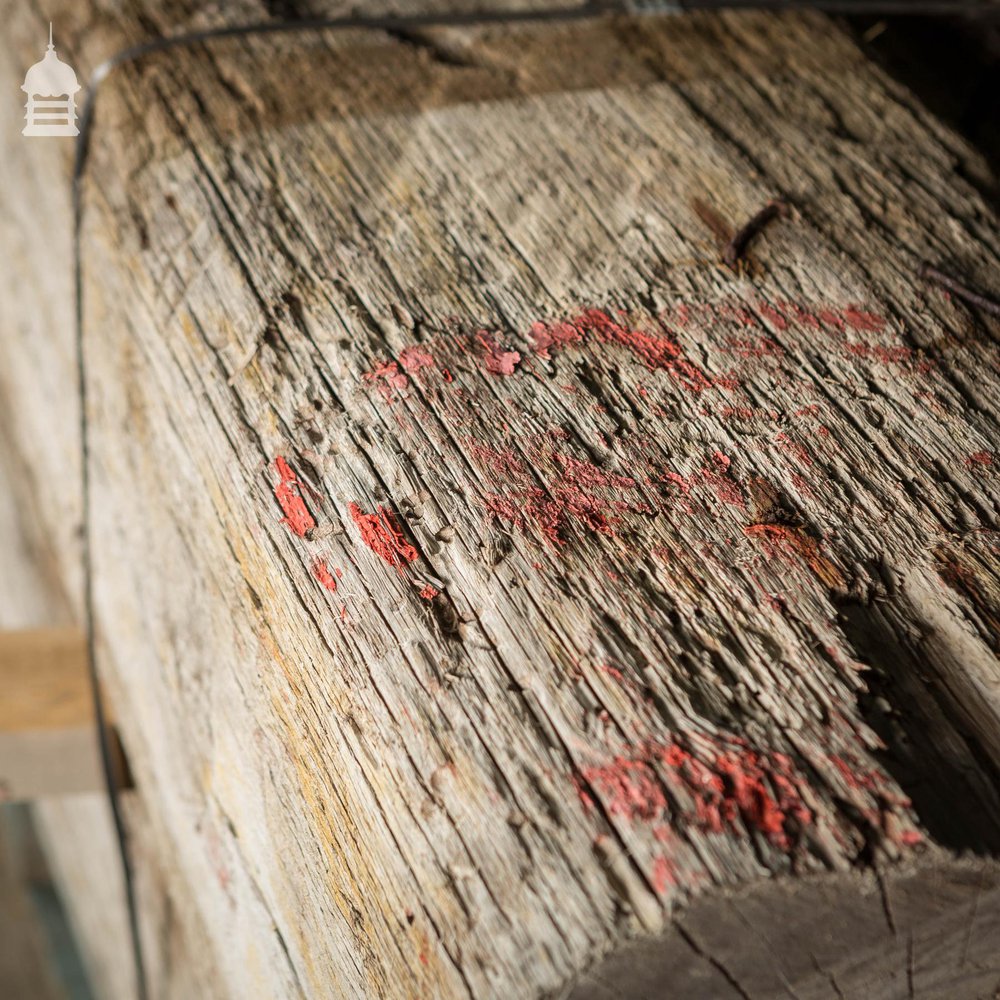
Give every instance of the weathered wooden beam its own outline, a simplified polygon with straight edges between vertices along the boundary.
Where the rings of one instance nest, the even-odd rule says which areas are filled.
[[[104,780],[86,660],[85,637],[79,628],[61,628],[0,631],[0,772],[0,797],[7,800],[104,790]]]
[[[730,894],[823,881],[830,906],[911,872],[916,895],[942,885],[973,936],[996,922],[994,854],[999,850],[996,485],[1000,400],[994,318],[920,279],[923,259],[992,295],[1000,253],[995,215],[979,194],[983,163],[821,17],[742,15],[397,37],[238,39],[169,52],[114,73],[102,91],[83,195],[83,296],[92,401],[96,599],[107,682],[140,783],[129,815],[152,965],[162,996],[529,996],[557,993],[636,933],[703,940]],[[70,296],[27,294],[61,274],[38,213],[65,177],[63,156],[23,142],[3,162],[4,233],[16,245],[0,302],[15,311],[0,341],[4,436],[23,469],[22,506],[36,505],[58,574],[77,580],[74,504],[58,483],[75,461]],[[67,10],[91,65],[137,34],[136,21]],[[20,7],[12,19],[2,58],[22,72],[39,19]],[[789,203],[727,267],[723,247],[774,197]],[[917,996],[937,973],[918,948],[936,932],[918,913],[907,971]],[[188,23],[183,10],[149,5],[141,30],[167,32]],[[982,892],[948,872],[964,851],[982,853]],[[839,981],[853,944],[842,935],[823,956]],[[761,892],[760,925],[781,915],[782,894]],[[951,949],[995,971],[979,940]],[[706,970],[726,964],[704,945]]]

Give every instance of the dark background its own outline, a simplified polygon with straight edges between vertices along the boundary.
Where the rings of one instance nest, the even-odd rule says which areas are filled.
[[[1000,5],[993,5],[983,13],[970,16],[881,16],[867,14],[843,17],[843,21],[872,59],[917,94],[934,114],[966,137],[985,156],[993,177],[992,198],[994,205],[1000,204]]]

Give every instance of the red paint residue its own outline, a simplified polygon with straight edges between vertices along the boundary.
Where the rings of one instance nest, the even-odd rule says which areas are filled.
[[[762,317],[771,325],[780,331],[784,331],[788,328],[789,324],[787,319],[779,310],[767,303],[761,303],[758,308]]]
[[[618,669],[609,664],[598,664],[597,669],[602,672],[606,673],[620,683],[624,683],[625,679],[623,673]]]
[[[593,351],[608,344],[626,348],[650,370],[665,370],[687,390],[696,393],[712,387],[735,389],[740,383],[731,375],[710,377],[685,357],[671,330],[688,328],[695,324],[735,328],[739,335],[729,338],[723,350],[750,359],[782,356],[783,348],[767,334],[768,330],[786,331],[794,325],[811,330],[832,329],[842,339],[848,330],[869,334],[883,330],[887,324],[881,316],[852,305],[844,307],[807,307],[793,302],[751,300],[713,303],[680,303],[653,318],[632,322],[623,310],[617,319],[604,310],[589,307],[574,317],[534,323],[527,332],[527,340],[536,355],[546,358],[571,348],[586,347]],[[470,351],[480,354],[486,373],[510,377],[521,371],[522,353],[499,345],[494,334],[482,329],[472,333],[453,332],[424,344],[414,344],[401,351],[397,359],[380,361],[361,377],[391,402],[408,386],[408,378],[430,366],[437,366],[446,385],[454,379],[446,362]],[[909,348],[849,343],[844,345],[847,353],[888,363],[905,363],[913,353]],[[921,362],[916,369],[924,372],[930,362]],[[649,396],[646,387],[638,387],[640,396]]]
[[[426,584],[422,589],[419,594],[420,597],[426,600],[431,600],[441,592],[430,584]]]
[[[544,358],[549,358],[551,350],[561,350],[571,345],[583,343],[584,338],[583,333],[573,324],[566,322],[558,322],[551,324],[536,322],[530,329],[529,334],[531,338],[536,352]]]
[[[632,820],[652,820],[661,818],[667,812],[668,804],[665,788],[658,778],[651,764],[642,758],[632,759],[617,756],[610,764],[598,767],[589,767],[581,770],[581,777],[586,784],[594,789],[601,798],[609,815],[622,817]]]
[[[609,487],[621,489],[629,489],[636,487],[636,480],[631,477],[606,472],[589,461],[576,459],[562,453],[554,453],[553,458],[564,470],[564,481],[583,487]]]
[[[862,343],[845,343],[844,350],[849,354],[856,357],[875,360],[885,364],[906,364],[912,359],[914,353],[912,349],[902,345],[890,347],[881,345],[873,345]]]
[[[521,439],[518,453],[507,447],[499,449],[475,442],[468,443],[468,450],[486,479],[502,489],[485,492],[482,504],[490,514],[514,525],[523,531],[537,530],[551,545],[563,545],[565,529],[572,521],[585,531],[612,536],[623,513],[654,515],[658,512],[651,504],[641,498],[623,499],[621,492],[639,488],[635,478],[600,468],[592,462],[552,450],[551,435]],[[521,453],[528,457],[530,465],[521,459]]]
[[[389,565],[395,567],[401,572],[403,563],[415,561],[419,554],[415,547],[407,541],[396,523],[391,511],[380,505],[374,514],[365,514],[357,504],[352,502],[347,506],[352,519],[358,528],[364,543]]]
[[[608,764],[580,769],[577,785],[585,806],[592,807],[595,792],[609,815],[635,821],[663,823],[669,821],[672,826],[693,826],[705,833],[739,833],[742,829],[759,833],[779,850],[788,851],[799,831],[813,822],[813,815],[803,796],[804,780],[786,755],[779,753],[766,754],[748,748],[744,742],[734,737],[710,741],[709,753],[700,757],[679,742],[642,744],[628,756],[618,756]]]
[[[810,466],[813,464],[813,458],[805,445],[795,441],[785,433],[779,433],[775,438],[775,440],[783,450],[795,457],[803,466]]]
[[[691,392],[699,392],[710,387],[712,383],[703,372],[684,358],[679,344],[670,336],[632,328],[617,322],[601,309],[589,309],[570,321],[550,325],[537,323],[530,330],[537,351],[548,357],[552,351],[587,342],[602,344],[616,344],[627,348],[649,368],[666,370]]]
[[[686,477],[675,471],[657,470],[639,477],[603,468],[585,458],[579,458],[553,449],[549,433],[518,438],[516,451],[509,446],[493,447],[474,441],[463,442],[489,486],[493,486],[481,496],[485,511],[527,533],[539,532],[548,543],[561,547],[567,541],[566,529],[572,525],[586,532],[614,537],[625,527],[637,531],[644,518],[653,518],[676,512],[694,514],[693,487],[702,486],[712,490],[720,503],[745,510],[746,504],[740,483],[732,474],[733,459],[717,449],[707,463]]]
[[[412,374],[425,367],[431,367],[434,363],[434,359],[432,355],[418,346],[414,345],[406,348],[399,355],[399,362],[406,371]]]
[[[738,485],[730,476],[728,471],[731,464],[731,459],[720,451],[715,451],[713,457],[716,469],[705,467],[701,469],[701,479],[715,491],[717,497],[721,503],[745,509],[746,505],[741,491]]]
[[[678,487],[684,496],[690,495],[692,487],[692,482],[680,474],[672,471],[668,471],[663,474],[663,479]]]
[[[895,806],[909,807],[910,799],[890,791],[886,778],[877,770],[860,767],[856,761],[843,756],[830,754],[827,758],[849,789],[863,791],[882,801]]]
[[[331,592],[336,592],[338,585],[337,580],[342,577],[342,571],[337,567],[332,574],[325,561],[318,559],[313,563],[313,575],[319,583]]]
[[[274,494],[285,516],[280,522],[287,525],[292,532],[300,537],[304,537],[317,524],[302,499],[299,480],[282,456],[276,456],[275,466],[280,478],[274,489]]]
[[[794,324],[815,331],[827,327],[841,333],[847,329],[859,332],[879,332],[885,328],[886,322],[882,316],[854,305],[843,307],[818,306],[808,307],[798,303],[782,300],[771,302],[760,300],[749,300],[745,302],[693,303],[680,303],[661,313],[662,320],[683,329],[698,323],[703,326],[721,324],[736,325],[744,329],[760,326],[758,317],[776,330],[784,331]]]
[[[394,390],[401,390],[407,387],[409,381],[406,375],[400,370],[398,361],[386,361],[378,364],[370,371],[362,374],[362,378],[367,384],[375,384],[386,400],[391,402],[395,399]]]
[[[971,467],[976,466],[990,466],[993,462],[994,458],[993,453],[983,450],[970,454],[966,459],[966,465]]]
[[[520,353],[516,351],[506,351],[499,347],[492,335],[485,331],[479,331],[476,335],[477,341],[483,353],[484,364],[487,371],[497,375],[510,376],[514,374],[516,366],[521,359]]]
[[[669,888],[677,885],[677,876],[675,867],[669,859],[662,855],[657,855],[653,862],[650,882],[656,894],[663,895]]]
[[[499,448],[479,442],[473,439],[468,439],[464,444],[470,455],[479,466],[500,478],[512,475],[519,477],[528,477],[528,471],[519,455],[509,446]]]
[[[885,328],[885,319],[875,314],[853,307],[848,307],[843,310],[843,319],[849,327],[855,330],[876,332]]]
[[[576,521],[584,530],[610,536],[615,534],[614,526],[618,519],[611,511],[626,509],[628,505],[618,506],[610,500],[586,492],[571,484],[563,486],[550,486],[549,492],[537,487],[529,486],[519,490],[516,496],[491,493],[484,495],[484,505],[491,514],[514,525],[524,532],[533,527],[540,531],[546,540],[556,546],[564,544],[563,532],[570,521]]]
[[[728,338],[726,347],[722,349],[725,353],[732,353],[744,358],[781,357],[784,353],[783,348],[772,339],[762,336],[756,340]]]

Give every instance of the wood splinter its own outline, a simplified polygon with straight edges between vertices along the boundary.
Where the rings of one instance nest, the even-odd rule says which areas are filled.
[[[747,222],[744,226],[737,230],[725,247],[722,254],[723,262],[733,270],[739,270],[739,265],[744,257],[749,244],[753,238],[761,232],[769,223],[778,218],[785,217],[789,214],[789,204],[784,200],[779,198],[770,201]]]

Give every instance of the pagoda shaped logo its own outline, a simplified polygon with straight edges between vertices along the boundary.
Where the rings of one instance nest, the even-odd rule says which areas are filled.
[[[21,89],[28,95],[26,105],[26,124],[21,133],[26,136],[78,136],[75,95],[81,88],[73,69],[58,58],[52,39],[52,27],[50,22],[49,44],[43,59],[29,68]]]

